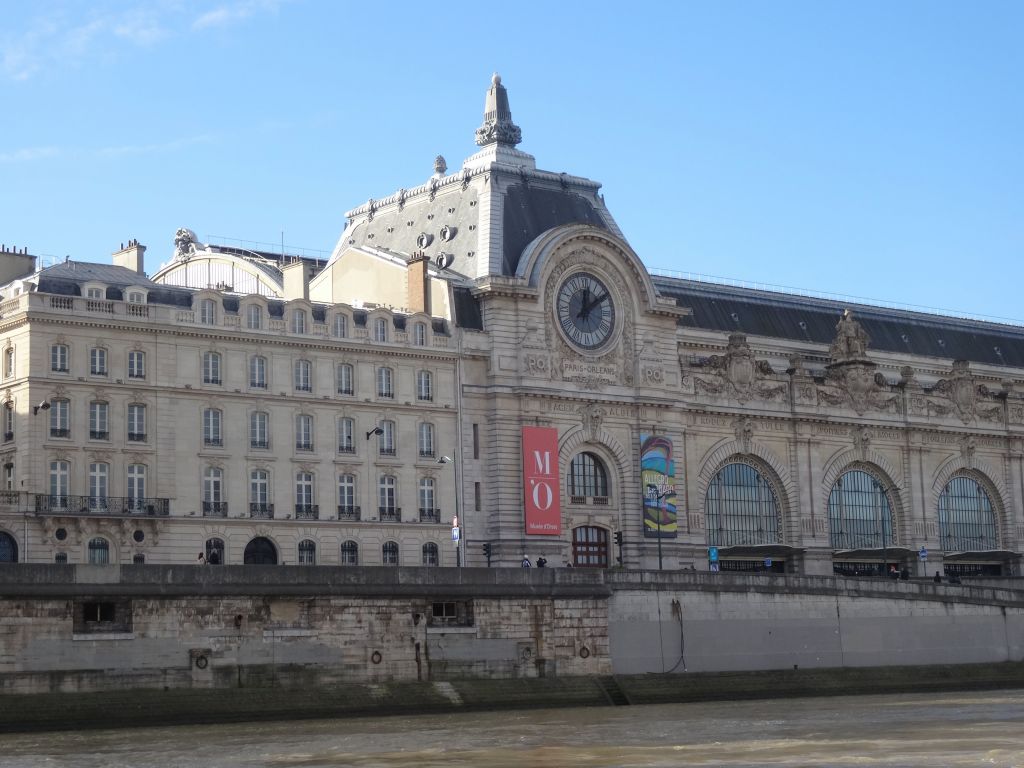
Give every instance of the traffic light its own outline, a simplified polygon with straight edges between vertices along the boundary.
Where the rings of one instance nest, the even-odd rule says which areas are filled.
[[[490,559],[491,555],[491,543],[486,541],[483,545],[483,552],[486,558]]]
[[[623,535],[621,531],[616,531],[614,534],[614,539],[617,546],[621,547],[623,543]]]

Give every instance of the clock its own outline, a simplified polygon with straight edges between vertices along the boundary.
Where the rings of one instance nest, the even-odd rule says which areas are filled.
[[[557,318],[563,332],[572,343],[585,350],[597,350],[608,342],[615,328],[615,308],[609,290],[599,278],[587,272],[576,272],[563,281],[557,292],[556,305]]]

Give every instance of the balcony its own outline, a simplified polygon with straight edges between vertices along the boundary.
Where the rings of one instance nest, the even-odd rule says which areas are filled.
[[[221,377],[217,376],[208,376],[203,378],[203,384],[221,385],[222,381]]]
[[[354,394],[354,391],[352,387],[337,387],[337,394],[342,395],[350,396]]]
[[[91,440],[109,440],[109,431],[97,430],[90,430],[89,436]]]
[[[423,508],[419,508],[419,521],[422,523],[441,523],[441,509]]]
[[[62,495],[35,494],[35,509],[36,513],[53,514],[119,515],[169,516],[169,499],[165,498],[102,497]]]
[[[378,510],[379,520],[382,522],[401,522],[401,508],[395,507],[379,507]]]
[[[339,454],[355,454],[355,448],[354,444],[350,443],[344,443],[339,445],[337,450]]]
[[[204,445],[210,447],[223,447],[223,442],[221,438],[217,437],[204,437]]]
[[[215,501],[202,501],[202,509],[203,517],[226,518],[228,515],[228,506],[227,502]]]
[[[310,384],[297,383],[295,386],[295,391],[300,392],[305,392],[307,393],[312,392],[312,388]]]
[[[295,519],[300,520],[319,520],[319,509],[318,505],[304,504],[296,504],[294,508]]]
[[[379,455],[383,457],[395,457],[397,454],[397,449],[393,447],[379,447]]]
[[[269,440],[260,440],[256,439],[250,441],[250,448],[255,449],[269,449]]]
[[[50,437],[57,438],[70,438],[70,428],[50,428]]]
[[[359,521],[361,518],[361,510],[360,506],[340,505],[337,508],[338,520],[351,522],[354,521]]]
[[[129,432],[127,435],[128,442],[146,442],[147,437],[146,433],[134,432]]]
[[[432,449],[423,449],[421,448],[418,454],[420,458],[431,459],[435,458],[436,452]]]
[[[313,450],[313,446],[312,442],[306,441],[296,441],[295,447],[297,451],[312,452]]]
[[[130,371],[128,374],[128,378],[134,380],[144,380],[145,376],[144,372]]]
[[[255,519],[274,519],[274,505],[267,503],[249,503],[249,517]]]

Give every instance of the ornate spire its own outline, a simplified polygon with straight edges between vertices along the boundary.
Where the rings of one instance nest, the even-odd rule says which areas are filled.
[[[476,131],[476,144],[482,147],[494,144],[504,145],[513,147],[522,141],[520,128],[513,123],[506,89],[501,83],[501,77],[496,72],[492,77],[492,84],[485,99],[484,122]]]

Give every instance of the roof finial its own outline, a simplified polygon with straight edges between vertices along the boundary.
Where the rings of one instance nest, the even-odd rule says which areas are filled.
[[[494,73],[491,80],[492,84],[485,99],[484,121],[481,127],[476,130],[476,144],[480,146],[487,146],[491,144],[514,146],[522,141],[520,128],[513,123],[508,101],[507,91],[501,83],[500,74]]]

